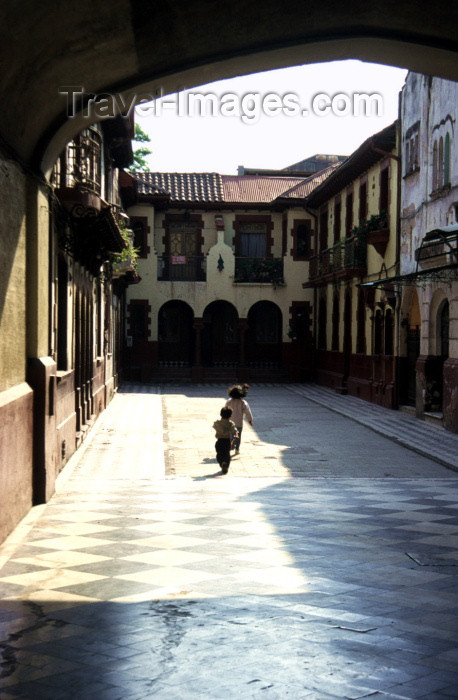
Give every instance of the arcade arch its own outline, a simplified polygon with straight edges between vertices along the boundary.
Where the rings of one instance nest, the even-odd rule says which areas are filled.
[[[187,303],[179,300],[171,300],[162,305],[158,313],[158,359],[160,364],[187,367],[191,366],[193,360],[194,350],[194,337],[193,328],[194,314],[192,309]]]
[[[239,363],[239,347],[238,314],[237,309],[229,302],[222,300],[210,302],[203,312],[202,345],[202,362],[204,367],[236,367]]]
[[[246,337],[246,357],[248,366],[255,367],[264,367],[269,366],[273,368],[279,368],[281,365],[282,353],[282,313],[279,307],[274,303],[270,301],[258,301],[250,309],[247,316],[248,323]]]

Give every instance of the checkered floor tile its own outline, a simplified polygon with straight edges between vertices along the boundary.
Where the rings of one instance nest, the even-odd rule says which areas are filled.
[[[301,478],[277,455],[282,476],[271,475],[268,464],[262,474],[216,476],[204,461],[195,473],[186,447],[199,432],[184,420],[182,410],[201,416],[202,430],[217,398],[202,386],[194,398],[187,389],[161,396],[155,391],[117,396],[80,459],[60,483],[57,494],[0,549],[0,697],[33,700],[115,700],[220,698],[307,699],[382,697],[402,699],[458,697],[458,475],[393,445],[390,457],[396,478],[381,478],[378,453],[364,472],[364,462],[372,459],[363,442],[353,465],[356,476]],[[339,472],[356,438],[324,408],[313,413],[305,401],[308,448],[326,457],[330,469]],[[298,431],[297,414],[304,399],[298,395],[289,403],[280,389],[276,395],[284,420],[281,445],[294,445]],[[256,408],[258,433],[246,433],[245,452],[257,460],[258,440],[280,429],[263,410],[268,388]],[[110,434],[125,431],[127,409],[130,431],[139,430],[133,463]],[[174,452],[175,476],[163,473],[162,450]],[[343,438],[337,449],[324,443],[334,429]],[[162,436],[162,406],[166,406],[166,431]],[[175,414],[178,428],[170,425]]]

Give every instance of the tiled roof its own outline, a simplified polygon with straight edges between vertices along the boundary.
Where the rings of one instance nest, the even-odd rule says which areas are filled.
[[[317,173],[332,165],[345,161],[348,156],[329,154],[317,154],[293,164],[284,168],[284,171],[288,172],[295,171],[307,171],[311,173]]]
[[[163,196],[175,202],[210,202],[234,204],[269,204],[278,199],[290,199],[306,197],[319,185],[338,167],[337,162],[321,172],[306,178],[298,176],[236,175],[222,175],[215,173],[165,173],[137,172],[133,175],[137,181],[138,193],[142,195]]]
[[[135,177],[138,183],[138,193],[145,195],[169,195],[172,201],[213,202],[224,201],[221,175],[214,173],[166,173],[136,172]]]
[[[309,205],[313,208],[317,208],[346,187],[354,180],[391,152],[396,146],[397,121],[370,137],[355,151],[325,180],[321,184],[316,186],[309,200]]]
[[[224,201],[232,203],[269,203],[278,198],[283,193],[300,184],[304,181],[304,178],[298,177],[276,177],[252,175],[236,176],[232,176],[222,175],[224,197]]]
[[[318,173],[306,179],[301,180],[301,182],[282,194],[280,198],[303,198],[309,196],[313,190],[320,185],[340,166],[340,162],[336,162]]]

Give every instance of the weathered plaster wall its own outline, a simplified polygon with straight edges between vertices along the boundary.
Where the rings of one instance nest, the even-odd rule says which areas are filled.
[[[24,174],[14,162],[0,156],[1,203],[0,210],[0,381],[0,391],[24,381],[25,377],[26,361],[26,227],[25,222],[26,200],[26,178]]]
[[[32,505],[32,467],[33,392],[26,383],[21,383],[0,393],[0,543],[11,532],[16,525],[26,514]]]
[[[451,81],[410,73],[402,93],[401,109],[403,154],[412,125],[419,124],[419,169],[411,174],[404,172],[401,194],[401,273],[408,273],[416,270],[415,250],[420,247],[425,234],[437,227],[458,223],[458,136],[456,124],[456,107],[458,103],[458,84]],[[420,315],[420,355],[417,362],[417,384],[416,403],[417,415],[422,416],[428,408],[428,384],[432,378],[443,376],[442,396],[443,423],[448,429],[458,432],[458,302],[458,282],[454,280],[430,280],[417,287]],[[440,191],[434,194],[433,171],[433,144],[448,133],[450,138],[450,183]],[[441,370],[440,344],[438,336],[438,318],[442,304],[446,299],[449,304],[449,356]],[[410,316],[411,297],[404,292],[403,315]],[[435,266],[447,263],[446,257],[440,262],[419,264],[418,269],[427,269],[428,264]]]

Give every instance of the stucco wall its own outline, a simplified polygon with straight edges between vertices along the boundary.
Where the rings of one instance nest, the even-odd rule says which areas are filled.
[[[458,83],[409,72],[402,94],[401,110],[402,122],[402,147],[405,154],[407,136],[412,126],[419,122],[419,171],[403,177],[401,193],[401,274],[416,271],[415,249],[419,248],[426,233],[437,227],[457,223],[457,213],[455,208],[458,203],[458,135],[456,131],[456,106],[458,102]],[[420,353],[424,356],[438,353],[435,341],[436,307],[434,300],[439,298],[448,299],[450,305],[449,358],[458,358],[458,282],[431,281],[417,288],[421,315],[421,340]],[[450,187],[443,190],[439,196],[431,196],[433,189],[433,143],[448,132],[450,136]],[[403,305],[403,315],[409,315],[409,298],[405,296],[406,301]]]
[[[26,368],[26,234],[25,218],[26,202],[26,177],[12,161],[0,157],[1,198],[0,215],[0,306],[0,391],[24,381]]]
[[[151,308],[150,317],[150,340],[156,341],[158,314],[162,305],[172,299],[185,301],[191,307],[196,318],[201,318],[208,304],[216,300],[224,300],[234,305],[240,318],[246,318],[251,307],[258,301],[271,301],[281,309],[283,325],[282,334],[283,342],[290,342],[288,335],[291,301],[313,301],[313,291],[303,289],[302,284],[308,277],[308,261],[294,261],[290,253],[293,245],[292,232],[294,219],[309,219],[313,230],[315,221],[301,208],[293,208],[287,212],[287,226],[286,255],[283,260],[285,285],[275,287],[271,284],[233,283],[235,260],[233,243],[235,232],[233,224],[237,215],[250,213],[245,210],[221,211],[192,211],[203,219],[203,253],[206,258],[206,282],[157,281],[158,257],[164,253],[164,212],[154,212],[153,206],[133,206],[129,211],[130,216],[147,217],[149,226],[148,241],[150,252],[147,258],[138,260],[138,271],[142,282],[127,289],[127,299],[148,299]],[[283,213],[260,210],[253,214],[271,216],[273,245],[271,250],[273,257],[282,257],[283,235]],[[217,232],[215,216],[223,216],[224,231]],[[220,254],[225,264],[221,272],[217,264]]]
[[[10,533],[22,517],[24,517],[32,505],[32,440],[33,418],[33,392],[27,384],[22,383],[12,388],[0,393],[0,542]]]
[[[401,274],[409,273],[416,270],[415,250],[420,245],[424,235],[435,227],[455,223],[456,217],[453,204],[458,202],[458,134],[456,134],[456,107],[458,103],[458,83],[409,72],[402,94],[401,109],[402,143],[404,166],[401,193]],[[431,198],[432,186],[433,141],[448,132],[451,137],[450,165],[451,185],[450,190],[438,198]],[[407,175],[405,159],[407,136],[412,127],[419,122],[419,170]]]

